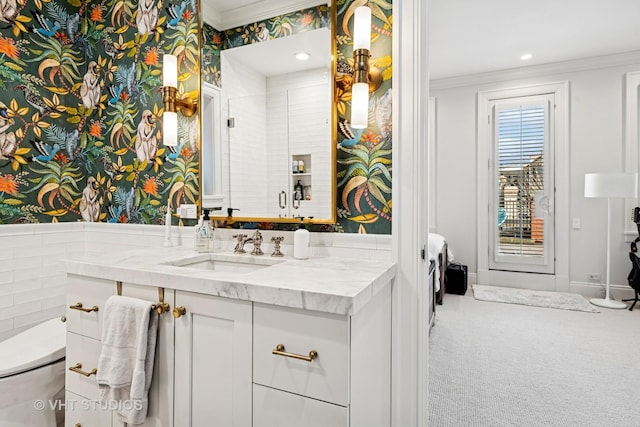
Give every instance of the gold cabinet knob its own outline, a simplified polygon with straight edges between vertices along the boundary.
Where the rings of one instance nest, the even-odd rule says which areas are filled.
[[[173,309],[173,314],[174,318],[178,318],[185,314],[186,314],[186,308],[183,306],[178,306]]]

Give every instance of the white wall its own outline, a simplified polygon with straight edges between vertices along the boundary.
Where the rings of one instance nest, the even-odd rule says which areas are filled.
[[[468,265],[470,272],[477,272],[476,235],[476,97],[479,91],[520,87],[531,84],[570,81],[570,201],[556,200],[556,203],[569,203],[570,218],[581,218],[582,228],[570,230],[570,279],[573,291],[599,294],[599,286],[587,287],[589,273],[599,273],[604,281],[606,274],[606,200],[583,198],[584,174],[590,172],[615,172],[623,170],[624,96],[623,80],[626,72],[640,70],[640,59],[633,64],[618,65],[590,62],[588,67],[577,62],[567,63],[565,72],[558,63],[552,67],[540,67],[520,72],[514,77],[513,73],[497,73],[462,79],[432,82],[430,95],[437,99],[437,164],[436,231],[445,236],[458,261]],[[614,200],[613,209],[611,263],[611,283],[619,285],[625,292],[630,289],[626,283],[626,276],[631,268],[628,258],[629,244],[624,242],[624,214],[622,201]]]
[[[148,225],[94,223],[71,223],[0,225],[0,240],[2,247],[0,254],[0,341],[44,320],[62,316],[66,309],[65,293],[66,275],[63,260],[76,257],[86,252],[101,253],[162,245],[164,241],[164,226]],[[311,233],[312,256],[317,257],[333,256],[366,259],[389,259],[391,255],[391,236],[381,236],[331,233]],[[266,257],[274,250],[270,238],[275,235],[284,236],[282,251],[288,257],[293,253],[293,232],[269,231],[265,229],[262,233],[264,238],[263,250]],[[193,228],[172,226],[172,244],[193,247]],[[232,235],[239,230],[217,229],[215,233],[217,251],[232,251],[234,244]]]

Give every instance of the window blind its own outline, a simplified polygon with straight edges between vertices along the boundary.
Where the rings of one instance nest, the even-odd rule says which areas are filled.
[[[535,160],[543,153],[544,145],[545,114],[543,106],[534,106],[530,107],[520,107],[498,111],[498,146],[499,164],[501,168],[520,169]]]

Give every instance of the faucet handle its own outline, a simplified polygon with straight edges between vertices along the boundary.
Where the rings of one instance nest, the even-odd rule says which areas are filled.
[[[280,249],[280,245],[283,240],[284,240],[284,236],[275,236],[271,238],[271,241],[274,242],[274,250],[271,256],[278,257],[284,256]]]
[[[240,233],[232,236],[232,237],[237,240],[237,242],[234,248],[234,253],[245,253],[244,247],[245,239],[248,235]]]

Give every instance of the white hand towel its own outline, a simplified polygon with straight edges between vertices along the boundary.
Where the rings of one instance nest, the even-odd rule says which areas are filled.
[[[100,400],[110,408],[115,407],[124,422],[134,425],[142,424],[145,420],[148,408],[148,393],[152,379],[157,335],[158,314],[151,310],[151,302],[125,296],[111,296],[106,302],[103,316],[102,347],[97,369],[97,380],[100,392]]]

